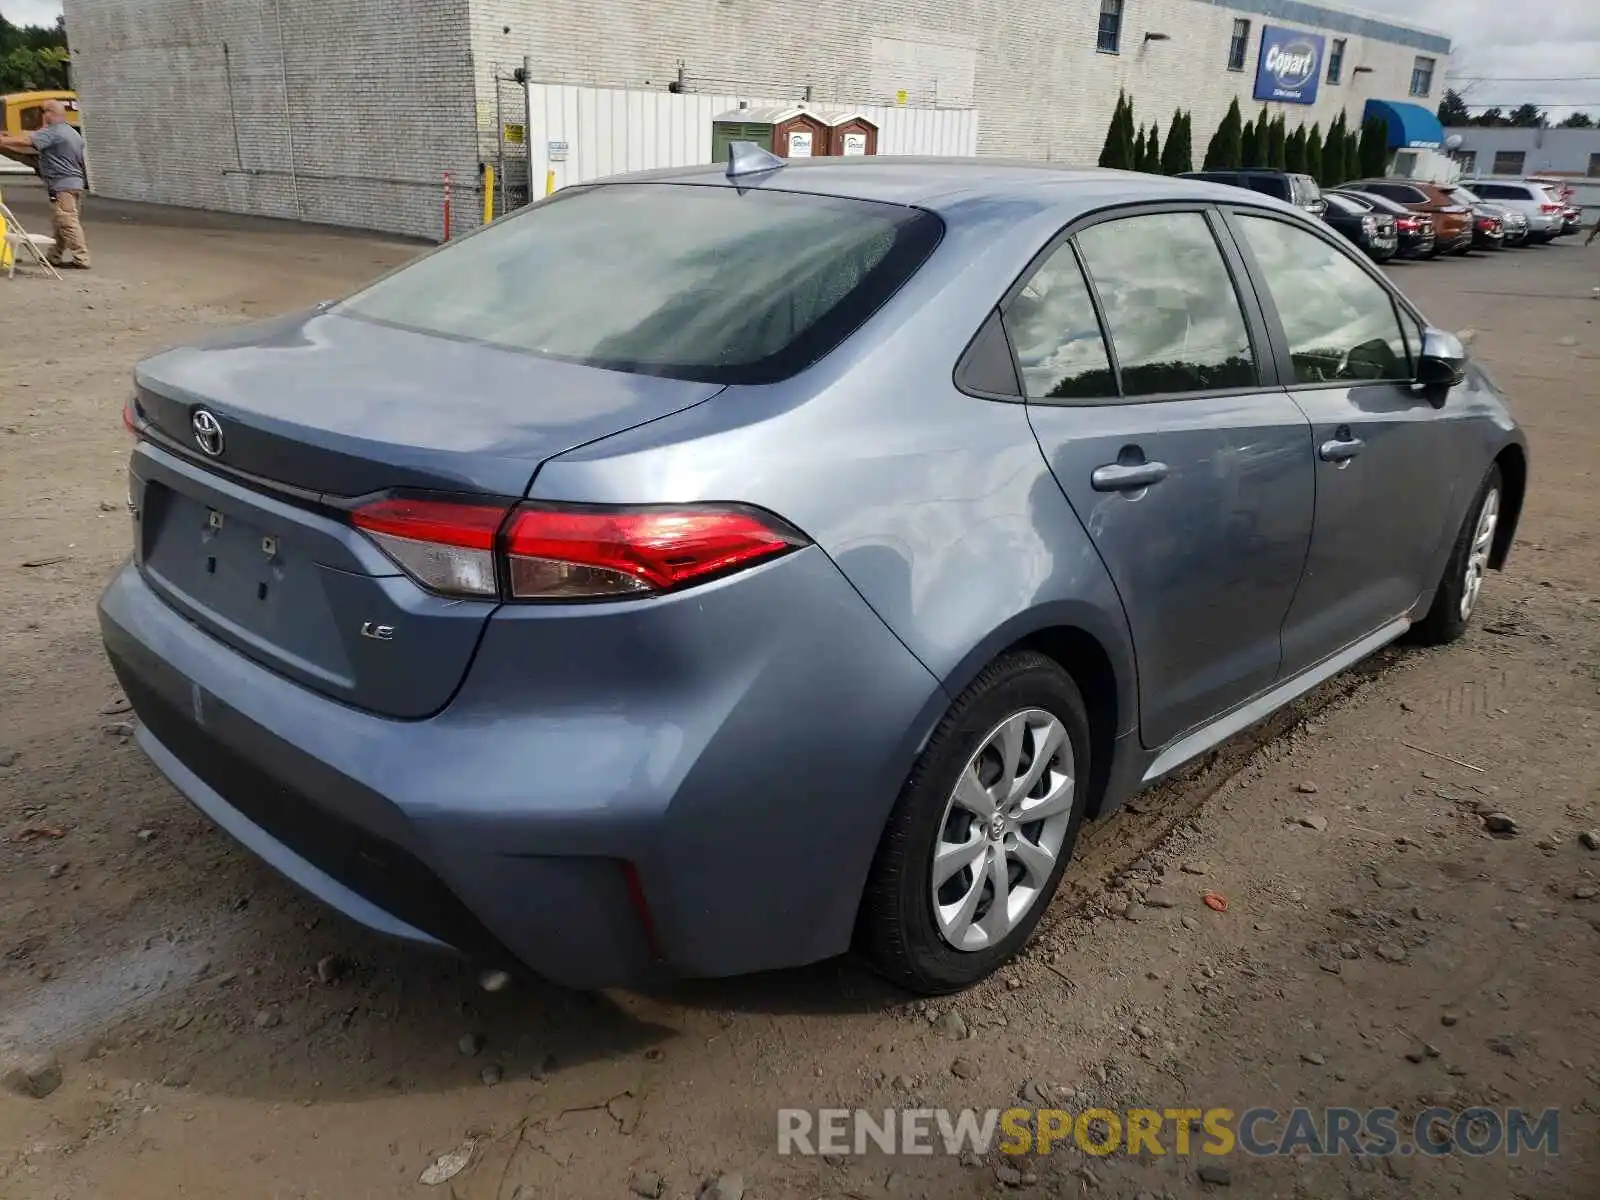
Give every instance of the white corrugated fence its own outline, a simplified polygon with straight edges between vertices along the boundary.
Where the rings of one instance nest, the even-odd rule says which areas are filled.
[[[713,119],[744,104],[753,109],[790,105],[794,102],[749,96],[597,88],[550,84],[531,84],[526,135],[534,197],[550,190],[624,172],[710,163]],[[848,107],[879,126],[878,153],[884,155],[972,156],[977,152],[978,110],[819,104],[808,106],[818,111]]]

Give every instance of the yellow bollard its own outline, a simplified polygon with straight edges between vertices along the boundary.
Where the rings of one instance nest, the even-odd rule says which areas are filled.
[[[548,170],[546,181],[546,196],[551,195],[556,190],[555,185],[556,173],[552,170]]]
[[[484,175],[484,196],[483,223],[487,224],[493,221],[494,213],[495,170],[493,164],[485,164]]]

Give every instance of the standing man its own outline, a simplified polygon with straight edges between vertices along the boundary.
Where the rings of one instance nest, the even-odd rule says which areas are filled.
[[[37,170],[47,189],[52,209],[52,223],[55,240],[54,265],[61,268],[89,269],[90,258],[80,219],[80,200],[86,185],[83,138],[67,121],[65,108],[59,100],[49,100],[42,107],[43,127],[30,133],[20,135],[0,134],[0,142],[6,149],[35,152],[38,157]]]

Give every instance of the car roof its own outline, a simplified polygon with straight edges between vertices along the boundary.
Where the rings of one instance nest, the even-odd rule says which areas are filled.
[[[1291,212],[1299,211],[1272,198],[1224,184],[1144,173],[987,158],[878,156],[798,159],[770,172],[730,179],[722,165],[662,169],[607,178],[596,185],[643,182],[767,189],[910,205],[950,216],[972,207],[998,203],[1014,206],[1017,214],[1048,209],[1090,211],[1110,205],[1189,200],[1249,204]]]

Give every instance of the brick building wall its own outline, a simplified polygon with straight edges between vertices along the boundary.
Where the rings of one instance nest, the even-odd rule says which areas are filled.
[[[431,238],[439,236],[442,173],[450,169],[468,188],[476,185],[471,74],[465,0],[67,0],[66,13],[97,192],[113,197],[358,227]],[[476,203],[468,197],[459,207],[470,214]]]
[[[1313,30],[1346,41],[1340,84],[1323,83],[1315,106],[1283,105],[1290,125],[1328,124],[1343,108],[1358,123],[1367,98],[1409,99],[1412,68],[1419,54],[1435,60],[1430,107],[1442,89],[1450,46],[1441,36],[1294,0],[1124,0],[1120,53],[1096,52],[1100,0],[739,0],[591,0],[576,7],[560,0],[65,0],[97,191],[111,196],[355,226],[424,237],[440,236],[440,176],[449,169],[457,180],[456,229],[477,222],[477,162],[494,154],[497,80],[530,58],[534,78],[549,82],[660,89],[683,72],[693,91],[800,98],[808,87],[816,103],[870,103],[979,109],[979,153],[1079,163],[1094,162],[1119,87],[1133,95],[1138,122],[1159,121],[1164,134],[1176,105],[1193,111],[1196,160],[1233,97],[1253,116],[1261,105],[1250,98],[1263,25]],[[1235,19],[1252,23],[1243,71],[1226,69]]]
[[[1139,123],[1154,119],[1165,130],[1177,105],[1193,111],[1197,160],[1232,99],[1238,98],[1249,120],[1261,106],[1251,98],[1263,25],[1311,30],[1346,42],[1340,84],[1321,84],[1316,105],[1282,105],[1291,131],[1298,123],[1328,125],[1343,107],[1358,125],[1367,98],[1408,100],[1413,67],[1419,54],[1435,60],[1432,92],[1416,101],[1432,107],[1442,92],[1450,47],[1443,37],[1373,18],[1290,0],[1124,0],[1120,54],[1102,54],[1095,49],[1101,0],[809,0],[803,5],[766,0],[596,0],[577,8],[558,0],[471,0],[471,42],[481,95],[492,96],[492,77],[530,58],[534,77],[547,82],[660,88],[676,77],[680,61],[694,90],[801,96],[809,85],[815,101],[893,104],[901,91],[914,106],[979,108],[979,153],[1092,164],[1098,155],[1119,87],[1132,94]],[[1243,71],[1226,69],[1235,18],[1252,23]],[[1164,41],[1145,42],[1146,31],[1167,34]]]

